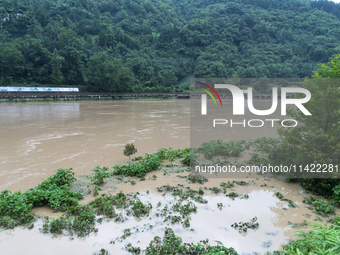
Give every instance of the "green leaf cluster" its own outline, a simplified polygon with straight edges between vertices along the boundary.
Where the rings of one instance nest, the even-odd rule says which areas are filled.
[[[35,207],[47,206],[57,210],[66,211],[68,207],[78,205],[78,200],[84,197],[82,193],[73,191],[69,184],[75,181],[73,169],[58,169],[56,174],[41,182],[37,187],[30,189],[23,193],[19,191],[14,193],[7,190],[2,191],[0,197],[0,227],[8,228],[12,228],[17,225],[22,225],[30,223],[34,220],[34,214],[29,211]]]
[[[158,150],[158,152],[151,154],[146,153],[144,157],[138,161],[124,165],[125,164],[116,165],[112,168],[114,169],[112,173],[114,175],[135,176],[140,177],[144,177],[146,173],[159,169],[163,160],[168,159],[171,161],[177,158],[183,158],[188,159],[189,148],[183,150],[179,149],[174,151],[171,147],[168,149],[162,148]],[[186,159],[183,161],[187,163]]]
[[[158,236],[154,236],[154,240],[151,241],[149,245],[145,250],[145,254],[151,255],[166,254],[193,255],[204,254],[208,255],[216,254],[237,255],[238,253],[232,248],[226,248],[221,242],[217,241],[215,242],[219,243],[215,246],[206,245],[207,241],[202,241],[196,244],[190,243],[183,243],[181,238],[175,235],[173,230],[170,228],[165,228],[164,235],[163,239]]]

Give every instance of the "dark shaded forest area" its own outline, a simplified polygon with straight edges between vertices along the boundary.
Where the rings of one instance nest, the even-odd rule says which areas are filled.
[[[84,88],[88,91],[105,92],[181,92],[189,89],[188,77],[268,77],[287,78],[311,76],[318,62],[327,62],[332,55],[340,52],[340,5],[327,1],[285,0],[103,0],[0,0],[0,85],[44,86],[49,85],[75,86]],[[257,88],[257,92],[265,92],[265,88]]]

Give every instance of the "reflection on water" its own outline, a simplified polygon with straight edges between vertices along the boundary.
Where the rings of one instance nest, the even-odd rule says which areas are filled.
[[[1,119],[1,126],[10,124],[12,128],[13,123],[21,123],[28,122],[26,123],[35,122],[41,120],[43,121],[56,119],[63,120],[73,120],[79,118],[80,110],[78,102],[63,102],[59,103],[15,103],[6,104],[4,103],[0,105],[1,113],[0,117]]]

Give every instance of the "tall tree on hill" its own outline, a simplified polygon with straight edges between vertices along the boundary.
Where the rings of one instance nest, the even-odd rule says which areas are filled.
[[[23,68],[22,64],[24,60],[24,58],[21,51],[16,48],[16,47],[9,43],[0,43],[0,77],[1,81],[0,82],[7,85],[8,84],[12,81],[13,77],[19,76],[21,76],[17,74],[20,73]]]
[[[62,63],[64,60],[64,58],[58,54],[57,49],[54,49],[52,58],[50,63],[51,63],[52,72],[51,75],[51,80],[53,84],[57,85],[61,84],[64,78],[62,74],[61,67],[62,69]]]

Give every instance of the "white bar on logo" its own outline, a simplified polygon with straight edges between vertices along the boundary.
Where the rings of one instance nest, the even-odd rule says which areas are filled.
[[[215,125],[218,124],[223,124],[223,125],[228,123],[228,120],[224,119],[214,119],[213,122],[213,127],[217,126]]]
[[[206,94],[202,94],[201,97],[201,115],[207,115],[207,96]]]

